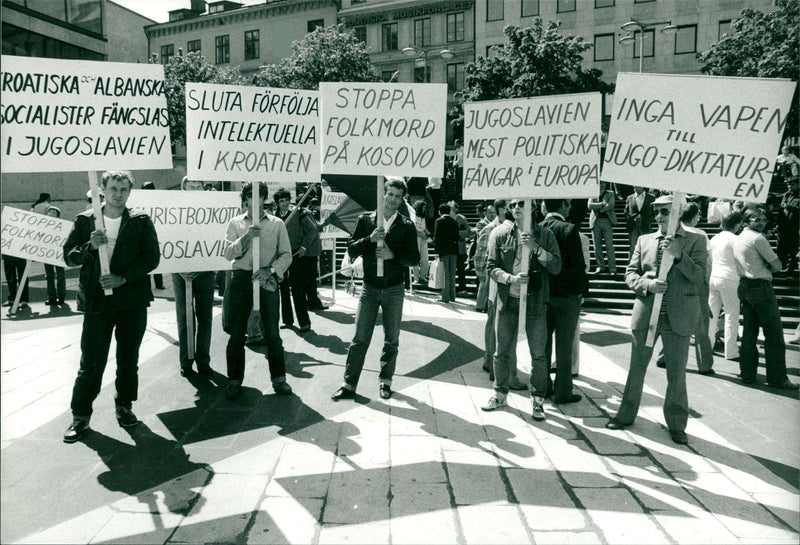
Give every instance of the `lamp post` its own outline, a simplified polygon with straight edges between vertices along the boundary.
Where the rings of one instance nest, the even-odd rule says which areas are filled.
[[[410,46],[402,49],[402,53],[407,56],[415,58],[415,67],[417,61],[421,60],[423,69],[423,80],[427,80],[427,61],[428,51],[420,47]],[[444,49],[435,54],[444,59],[450,59],[454,56],[453,52],[448,49]]]
[[[651,28],[655,28],[661,26],[660,30],[661,34],[670,35],[677,32],[677,27],[669,23],[662,22],[656,23],[642,23],[633,19],[621,26],[621,29],[629,33],[618,41],[620,44],[625,45],[634,41],[635,37],[631,33],[639,32],[639,73],[642,73],[643,65],[643,43],[644,31]]]

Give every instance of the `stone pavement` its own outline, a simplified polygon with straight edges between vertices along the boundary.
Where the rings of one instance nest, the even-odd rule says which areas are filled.
[[[301,337],[296,330],[282,330],[293,397],[278,397],[272,391],[261,349],[249,350],[244,395],[233,404],[223,397],[226,335],[221,330],[219,301],[215,310],[211,379],[179,376],[174,308],[168,287],[153,304],[140,357],[140,399],[133,405],[141,425],[125,431],[116,424],[113,412],[113,350],[89,432],[81,442],[67,446],[60,439],[70,420],[69,399],[78,364],[81,315],[67,310],[50,314],[41,302],[19,317],[2,316],[2,381],[0,501],[1,543],[799,543],[800,522],[800,403],[795,395],[740,384],[735,363],[716,358],[716,377],[698,376],[692,355],[687,378],[691,407],[688,447],[672,444],[663,422],[664,371],[651,366],[639,419],[631,429],[613,432],[603,428],[608,416],[616,413],[625,379],[629,346],[628,317],[609,314],[583,315],[581,372],[575,386],[585,399],[575,405],[546,405],[547,421],[533,423],[527,392],[512,392],[508,408],[487,414],[479,409],[492,393],[481,363],[484,314],[474,313],[470,299],[443,306],[433,296],[418,293],[407,297],[393,398],[385,402],[378,397],[377,373],[382,331],[376,331],[355,401],[332,402],[328,396],[340,385],[348,342],[352,336],[356,299],[340,290],[331,309],[312,315],[313,332]],[[800,358],[795,346],[787,354],[793,380],[797,381]]]

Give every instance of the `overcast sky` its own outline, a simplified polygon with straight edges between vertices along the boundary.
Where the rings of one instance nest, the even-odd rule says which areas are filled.
[[[112,0],[112,1],[153,20],[157,22],[166,22],[169,20],[168,13],[170,11],[183,8],[190,9],[190,0]],[[264,0],[236,0],[240,3],[247,5],[259,4],[264,3]]]

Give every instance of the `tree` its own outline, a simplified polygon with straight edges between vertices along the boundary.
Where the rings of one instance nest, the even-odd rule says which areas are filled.
[[[366,46],[341,24],[328,27],[319,27],[313,32],[306,35],[303,39],[292,43],[293,54],[277,63],[264,66],[252,79],[252,84],[261,86],[317,90],[320,82],[348,81],[363,82],[370,82],[379,80],[373,69]]]
[[[583,54],[593,46],[579,37],[562,35],[560,31],[561,22],[549,22],[546,28],[540,18],[535,18],[531,27],[524,29],[511,25],[504,28],[506,39],[498,55],[489,58],[479,57],[476,62],[468,64],[465,68],[465,89],[456,95],[459,103],[449,112],[456,134],[461,135],[463,131],[463,103],[477,101],[597,91],[613,92],[613,86],[600,80],[602,72],[596,69],[583,70],[582,66]]]
[[[796,82],[800,80],[800,4],[795,0],[774,0],[775,10],[766,14],[754,9],[744,9],[739,17],[732,22],[730,31],[708,49],[697,56],[705,75],[776,78],[787,78]],[[798,114],[800,110],[800,97],[796,88],[784,135],[798,136]]]
[[[210,63],[198,52],[191,52],[187,54],[173,57],[165,67],[165,89],[170,122],[170,134],[172,142],[176,143],[185,144],[186,140],[185,113],[185,82],[202,83],[233,84],[240,85],[247,83],[241,75],[238,67],[218,67]]]

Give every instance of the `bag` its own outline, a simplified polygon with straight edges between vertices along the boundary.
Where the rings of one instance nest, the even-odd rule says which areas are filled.
[[[357,257],[352,263],[348,252],[345,252],[341,265],[341,270],[339,271],[343,276],[351,278],[363,278],[364,271],[363,268],[363,260],[361,256]]]
[[[428,287],[432,289],[442,289],[444,284],[444,267],[442,262],[438,258],[430,264]]]

